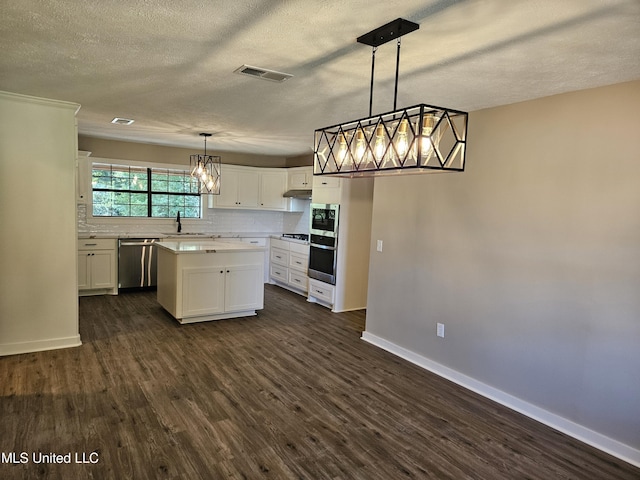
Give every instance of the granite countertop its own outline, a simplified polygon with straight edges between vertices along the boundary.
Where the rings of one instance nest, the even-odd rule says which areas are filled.
[[[183,240],[179,241],[164,241],[156,242],[155,245],[161,248],[176,254],[195,254],[214,253],[237,252],[254,252],[258,251],[262,252],[266,250],[265,247],[247,243],[235,242],[226,242],[221,240],[203,241],[196,241]]]

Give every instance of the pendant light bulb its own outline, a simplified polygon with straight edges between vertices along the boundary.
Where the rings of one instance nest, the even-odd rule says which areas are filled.
[[[435,117],[432,115],[425,115],[423,119],[422,138],[421,150],[423,157],[430,155],[432,150],[433,146],[431,138],[432,133],[435,122]]]
[[[364,133],[361,128],[357,130],[356,134],[355,153],[355,157],[359,164],[364,158],[366,150]]]
[[[348,153],[347,142],[344,133],[341,133],[339,139],[340,146],[338,151],[337,156],[338,163],[340,167],[341,168],[344,163],[346,158],[347,158],[347,151]]]
[[[407,135],[408,121],[405,117],[401,122],[398,128],[398,139],[396,145],[396,149],[399,157],[402,158],[405,156],[409,148],[409,145]]]
[[[386,144],[384,136],[384,129],[383,125],[378,125],[376,129],[376,138],[374,148],[374,152],[377,160],[379,161],[383,158],[386,148]]]

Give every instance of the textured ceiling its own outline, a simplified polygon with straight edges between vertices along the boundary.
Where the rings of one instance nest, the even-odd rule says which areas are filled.
[[[200,131],[214,133],[207,146],[216,150],[292,156],[311,152],[314,129],[368,116],[371,47],[355,43],[355,38],[400,16],[420,24],[420,29],[402,38],[398,106],[426,103],[468,111],[640,78],[640,0],[433,0],[429,1],[313,0],[266,1],[164,0],[3,0],[0,5],[0,90],[76,102],[83,105],[78,115],[79,133],[92,136],[201,149]],[[395,67],[395,41],[377,50],[373,113],[392,110]],[[244,63],[295,75],[287,81],[279,84],[232,73]],[[115,116],[136,119],[131,127],[110,124]]]

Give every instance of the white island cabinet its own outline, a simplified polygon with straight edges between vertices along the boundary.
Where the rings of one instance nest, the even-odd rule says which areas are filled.
[[[182,324],[256,315],[256,310],[263,309],[264,297],[264,247],[252,244],[216,241],[176,241],[155,243],[158,247],[157,298],[159,303],[175,318]]]

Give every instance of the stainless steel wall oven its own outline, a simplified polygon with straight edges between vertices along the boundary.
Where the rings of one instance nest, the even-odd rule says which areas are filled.
[[[308,277],[316,279],[331,284],[335,284],[338,241],[339,205],[335,204],[311,204],[310,209],[311,216],[309,264]]]

